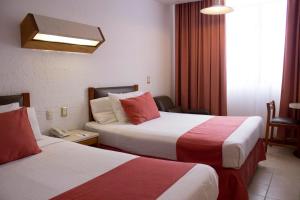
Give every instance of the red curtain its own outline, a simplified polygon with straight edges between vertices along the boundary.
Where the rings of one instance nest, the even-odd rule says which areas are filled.
[[[298,116],[295,116],[295,112],[289,108],[289,103],[294,102],[300,102],[300,0],[288,0],[287,20],[286,33],[285,53],[284,60],[283,76],[282,85],[281,97],[280,110],[280,116],[285,117],[289,117],[296,118],[300,119],[300,114],[298,111]],[[281,138],[282,136],[280,133],[279,135]]]
[[[212,5],[212,0],[204,0],[202,1],[176,5],[175,16],[175,27],[176,31],[175,35],[176,45],[175,49],[176,57],[176,104],[182,106],[183,110],[194,109],[207,109],[211,114],[218,115],[227,115],[226,78],[225,44],[225,16],[223,15],[214,16],[204,15],[200,13],[201,9]]]

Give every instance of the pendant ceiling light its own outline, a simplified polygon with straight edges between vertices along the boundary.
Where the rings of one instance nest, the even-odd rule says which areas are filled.
[[[205,8],[200,11],[202,14],[213,15],[220,15],[229,13],[233,11],[233,8],[231,7],[226,6],[221,3],[221,0],[215,0],[215,3],[210,7]]]

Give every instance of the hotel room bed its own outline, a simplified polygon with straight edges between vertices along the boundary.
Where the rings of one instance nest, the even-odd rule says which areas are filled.
[[[137,157],[133,155],[105,150],[99,149],[65,141],[63,140],[44,136],[37,142],[42,151],[41,153],[12,162],[0,165],[0,199],[11,200],[39,200],[52,198],[60,194],[86,182],[117,167],[122,164]],[[173,185],[164,192],[158,199],[193,199],[212,200],[217,198],[218,192],[218,179],[216,173],[212,168],[206,165],[196,165]]]
[[[128,152],[140,155],[144,155],[173,160],[177,160],[176,151],[176,142],[181,135],[201,123],[213,117],[208,115],[200,115],[160,112],[160,118],[155,119],[138,125],[134,125],[129,123],[121,123],[117,122],[104,125],[94,122],[88,122],[85,126],[87,130],[88,130],[100,133],[101,144]],[[259,139],[262,135],[262,119],[259,117],[249,117],[245,122],[226,139],[222,147],[223,167],[228,168],[240,168]]]
[[[88,130],[100,133],[100,143],[102,148],[110,149],[146,156],[178,161],[204,163],[212,166],[217,171],[219,178],[219,195],[218,199],[247,200],[248,198],[247,186],[255,172],[258,162],[266,159],[262,135],[262,117],[217,117],[215,116],[160,112],[160,117],[137,125],[117,122],[104,125],[94,121],[89,103],[90,113],[90,122],[86,123],[85,128]],[[98,88],[89,88],[89,100],[105,97],[110,93],[124,93],[138,91],[138,85],[131,86]],[[229,136],[221,141],[225,134]],[[226,129],[226,133],[222,129]],[[229,134],[228,130],[232,130]],[[203,146],[205,150],[202,152]],[[214,130],[217,130],[217,134]]]

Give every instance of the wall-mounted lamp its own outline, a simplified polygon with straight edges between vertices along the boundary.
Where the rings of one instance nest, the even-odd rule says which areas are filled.
[[[21,31],[21,48],[41,49],[45,50],[66,51],[70,52],[93,53],[105,40],[105,39],[100,28],[98,27],[68,21],[29,13],[22,22],[20,27]]]
[[[203,14],[210,15],[219,15],[226,14],[232,12],[233,12],[233,8],[222,4],[221,1],[222,0],[215,0],[215,3],[211,6],[203,9],[202,8],[200,12]]]

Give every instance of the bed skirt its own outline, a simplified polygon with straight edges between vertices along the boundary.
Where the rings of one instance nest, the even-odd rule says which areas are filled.
[[[264,139],[259,139],[255,146],[248,156],[243,165],[239,169],[227,168],[218,168],[214,167],[219,177],[219,193],[218,200],[249,200],[248,194],[247,187],[256,170],[257,166],[260,161],[266,160],[265,150],[265,146],[263,140]],[[99,143],[99,148],[121,152],[134,154],[133,153],[124,151],[117,148],[112,147],[100,144]],[[151,157],[152,156],[138,155],[140,156]],[[160,159],[165,159],[163,158],[157,158]]]
[[[219,177],[219,195],[218,200],[230,200],[228,199],[237,200],[249,200],[248,194],[247,187],[253,176],[256,170],[257,166],[260,161],[266,160],[264,143],[262,139],[260,139],[255,146],[248,156],[244,163],[240,169],[224,168],[215,168]]]

